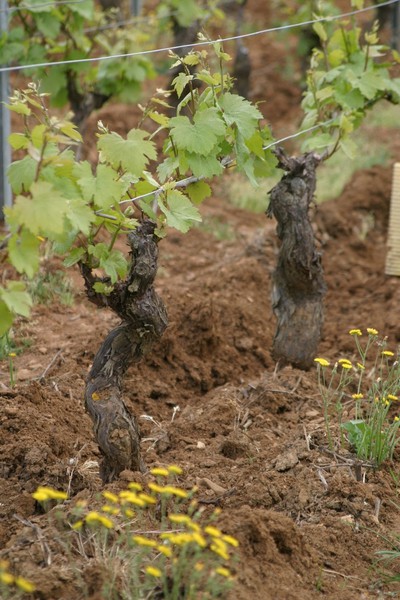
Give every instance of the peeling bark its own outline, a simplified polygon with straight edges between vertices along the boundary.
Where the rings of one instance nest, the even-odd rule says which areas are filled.
[[[97,293],[92,289],[95,282],[109,282],[93,275],[91,269],[84,264],[80,266],[89,300],[100,307],[109,307],[122,319],[121,323],[109,333],[96,355],[86,383],[85,396],[85,406],[93,422],[95,435],[103,457],[99,472],[104,483],[111,481],[125,469],[145,471],[145,466],[140,453],[140,430],[136,419],[128,410],[123,400],[121,389],[124,375],[130,365],[139,362],[143,357],[161,337],[167,326],[167,314],[164,304],[155,291],[153,285],[157,270],[158,246],[158,239],[154,234],[155,224],[147,220],[137,229],[128,235],[132,264],[126,280],[117,284],[109,296]]]
[[[287,158],[280,148],[276,152],[279,162],[279,166],[287,172],[282,179],[270,192],[270,204],[266,214],[277,219],[277,234],[281,242],[276,268],[272,277],[272,306],[278,322],[273,344],[273,358],[282,365],[289,363],[298,368],[307,369],[312,365],[321,335],[323,320],[323,300],[326,290],[321,261],[321,257],[316,248],[314,235],[308,213],[315,189],[316,179],[316,168],[322,158],[312,153],[295,158]]]

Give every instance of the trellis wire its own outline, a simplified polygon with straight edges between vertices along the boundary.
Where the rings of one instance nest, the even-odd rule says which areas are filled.
[[[369,11],[374,10],[380,7],[392,5],[400,2],[400,0],[386,0],[385,2],[332,16],[318,18],[298,23],[284,25],[233,36],[211,40],[206,40],[189,44],[179,45],[121,54],[109,55],[89,58],[65,60],[12,66],[8,67],[1,67],[0,72],[8,72],[38,68],[95,62],[116,59],[129,58],[137,56],[142,56],[185,49],[190,49],[202,46],[212,45],[219,42],[221,43],[253,37],[258,35],[307,26],[320,22],[328,22],[352,16]]]

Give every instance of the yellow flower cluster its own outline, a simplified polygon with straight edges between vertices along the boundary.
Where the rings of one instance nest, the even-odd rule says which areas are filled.
[[[2,586],[16,586],[20,590],[27,593],[31,593],[35,591],[35,587],[33,583],[22,577],[13,575],[8,571],[9,565],[6,561],[0,561],[0,591]]]

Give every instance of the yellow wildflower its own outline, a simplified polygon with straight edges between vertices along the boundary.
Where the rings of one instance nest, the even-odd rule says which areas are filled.
[[[235,538],[233,536],[227,535],[223,535],[222,537],[222,541],[223,540],[229,544],[234,547],[238,547],[239,545],[239,541]]]
[[[194,566],[195,570],[199,572],[203,571],[205,566],[204,563],[200,562],[196,562]]]
[[[144,501],[147,504],[156,504],[157,502],[157,500],[153,497],[149,495],[144,493],[137,494],[139,499]]]
[[[318,357],[314,359],[314,361],[323,367],[327,367],[331,364],[327,360],[323,358],[318,358]]]
[[[400,421],[400,417],[399,416],[395,416],[394,419],[395,423],[396,422]]]
[[[29,581],[22,577],[17,577],[15,580],[15,584],[23,591],[27,593],[31,593],[35,591],[35,586]]]
[[[9,357],[13,357],[12,358],[17,356],[18,355],[14,352],[10,352],[8,355]]]
[[[51,500],[66,500],[68,497],[67,493],[56,490],[52,488],[43,486],[39,486],[36,491],[32,495],[34,499],[40,502],[43,502]]]
[[[101,510],[106,513],[113,515],[117,515],[120,513],[120,509],[119,508],[108,505],[104,505]]]
[[[367,333],[370,335],[374,336],[378,335],[378,331],[376,329],[372,328],[367,328]]]
[[[358,336],[362,336],[362,331],[359,329],[351,329],[349,332],[350,335]]]
[[[142,491],[143,489],[142,485],[136,482],[130,482],[128,485],[129,490]]]
[[[365,370],[365,365],[362,364],[357,362],[357,367],[361,370]]]
[[[227,551],[216,544],[214,543],[210,545],[210,549],[216,554],[225,560],[229,560],[229,555]]]
[[[176,465],[170,465],[167,467],[169,474],[181,475],[183,472],[182,468]]]
[[[78,520],[72,525],[71,526],[72,529],[76,531],[80,530],[81,529],[83,525],[83,521],[82,520]]]
[[[183,489],[172,486],[165,486],[162,493],[164,493],[171,494],[184,499],[188,497],[188,493],[184,490]]]
[[[151,566],[147,566],[145,570],[146,570],[146,573],[154,577],[161,577],[162,573],[162,572],[159,568]]]
[[[114,503],[118,503],[119,501],[119,499],[117,495],[111,492],[107,491],[103,491],[102,494],[105,499],[110,502]]]
[[[352,369],[352,364],[350,363],[344,362],[346,363],[342,363],[341,366],[344,369],[348,370]]]
[[[348,364],[352,364],[350,360],[345,358],[342,358],[338,360],[339,365],[340,364],[344,364],[344,363]]]
[[[148,547],[155,547],[157,546],[157,542],[155,540],[151,540],[147,538],[144,536],[137,535],[132,538],[134,542],[138,545]]]
[[[10,585],[14,583],[14,576],[11,574],[7,572],[0,572],[0,582],[6,585]]]
[[[230,573],[229,569],[228,569],[224,567],[219,567],[215,569],[215,573],[227,578],[231,577],[231,573]]]
[[[135,516],[135,512],[132,510],[128,508],[125,508],[124,511],[125,516],[129,518],[133,518]]]
[[[222,532],[217,528],[211,525],[204,527],[205,534],[206,533],[212,536],[213,537],[220,537],[222,536]]]
[[[163,493],[165,488],[159,485],[152,482],[148,483],[148,485],[150,490],[156,493]]]
[[[170,558],[172,555],[172,551],[170,547],[161,545],[157,545],[156,547],[159,552],[168,558]]]
[[[177,524],[185,524],[189,525],[192,521],[192,520],[188,515],[182,514],[170,514],[168,517],[171,522]]]
[[[354,393],[353,395],[352,393],[352,398],[356,400],[358,399],[362,399],[363,398],[363,394],[361,393]]]
[[[162,468],[156,467],[150,470],[150,473],[155,476],[157,476],[168,477],[169,473],[169,472],[166,468]]]
[[[99,401],[100,399],[100,395],[95,392],[93,392],[91,396],[92,400],[95,401]]]
[[[146,504],[143,499],[139,498],[134,492],[131,492],[127,490],[124,490],[120,492],[119,496],[123,503],[129,503],[139,507],[143,508],[147,505]]]
[[[113,529],[114,525],[113,521],[107,517],[103,515],[102,515],[96,511],[91,511],[86,515],[85,520],[86,522],[90,524],[94,523],[98,523],[108,529]]]
[[[201,527],[196,523],[192,521],[187,523],[188,528],[197,533],[201,533]]]
[[[394,401],[398,400],[398,396],[390,394],[388,394],[387,398],[393,401]]]
[[[393,352],[388,350],[384,350],[383,352],[382,350],[382,355],[390,357],[393,357],[394,355],[394,353]]]
[[[45,240],[45,238],[39,235],[36,236],[36,237],[40,242],[44,242]]]

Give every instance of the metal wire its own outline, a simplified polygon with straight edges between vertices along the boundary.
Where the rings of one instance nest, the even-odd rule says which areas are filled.
[[[315,23],[331,21],[352,16],[369,11],[374,10],[380,7],[392,5],[400,2],[400,0],[387,0],[379,4],[348,12],[326,17],[322,17],[298,23],[284,25],[239,35],[231,36],[214,40],[206,40],[194,43],[153,49],[122,54],[111,55],[89,58],[38,63],[5,67],[0,67],[0,72],[11,72],[15,71],[56,66],[76,64],[126,58],[138,56],[142,56],[185,49],[190,49],[202,46],[208,46],[219,42],[220,43],[253,37],[263,34],[291,29],[311,25]]]

